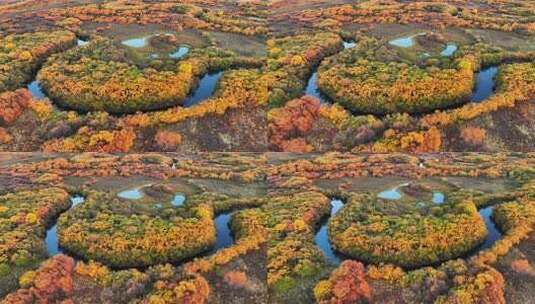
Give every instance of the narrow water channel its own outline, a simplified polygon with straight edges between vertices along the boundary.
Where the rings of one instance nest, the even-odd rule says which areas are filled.
[[[223,213],[216,216],[214,220],[216,229],[216,242],[213,248],[206,254],[210,255],[214,254],[218,251],[222,249],[227,248],[233,245],[234,241],[231,229],[229,224],[233,213]]]
[[[479,211],[480,216],[483,218],[488,233],[486,238],[482,245],[479,247],[478,251],[484,250],[492,247],[494,243],[502,237],[502,233],[501,233],[492,219],[493,212],[494,210],[494,206],[491,206],[484,208]]]
[[[327,103],[327,97],[322,93],[317,84],[318,78],[318,71],[316,70],[311,76],[308,81],[307,84],[305,91],[306,96],[307,95],[312,96],[320,100],[321,103]]]
[[[194,91],[190,96],[186,98],[182,105],[184,107],[190,107],[203,101],[213,96],[216,89],[217,85],[223,74],[223,70],[215,73],[209,73],[205,75],[201,78],[197,87]]]
[[[344,201],[337,199],[332,199],[331,202],[331,212],[329,218],[325,220],[324,224],[322,224],[320,228],[317,232],[315,236],[315,242],[316,244],[324,254],[325,257],[328,262],[333,265],[339,265],[343,259],[332,249],[328,235],[328,220],[334,216],[344,205]]]
[[[48,255],[53,256],[63,252],[59,246],[59,242],[57,234],[57,223],[50,228],[46,231],[45,243]],[[69,210],[82,203],[86,200],[83,196],[75,195],[77,196],[71,196],[70,201],[71,199],[71,206]]]
[[[33,80],[33,81],[28,84],[26,88],[29,90],[33,98],[33,99],[38,100],[44,99],[46,96],[40,85],[40,82],[36,79]],[[77,46],[83,46],[89,43],[87,40],[85,40],[78,38],[77,41]]]
[[[38,100],[44,99],[46,96],[42,89],[38,80],[33,80],[29,85],[28,83],[27,88],[30,92],[33,98],[33,99]]]
[[[305,90],[305,95],[313,96],[314,97],[318,99],[322,103],[329,103],[329,100],[327,96],[321,92],[320,88],[319,88],[317,83],[318,81],[318,71],[319,65],[317,66],[307,82],[307,84]],[[356,42],[352,41],[343,41],[344,50],[345,49],[350,49],[356,47]]]
[[[477,73],[475,89],[472,95],[472,101],[476,102],[480,102],[485,100],[489,98],[493,94],[496,87],[496,78],[498,71],[498,66],[492,66],[487,68],[483,69]]]

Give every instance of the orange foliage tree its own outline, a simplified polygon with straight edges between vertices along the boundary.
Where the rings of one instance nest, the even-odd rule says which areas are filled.
[[[155,137],[155,141],[158,147],[164,151],[172,151],[176,149],[180,144],[182,142],[182,138],[180,134],[176,132],[159,130],[156,134]]]
[[[85,127],[79,129],[77,134],[72,137],[55,139],[44,143],[42,147],[42,151],[53,152],[78,152],[82,151],[101,152],[128,152],[133,146],[136,135],[132,128],[110,131],[93,131]]]
[[[313,150],[313,147],[307,144],[301,137],[305,136],[312,128],[315,122],[319,117],[320,104],[319,100],[309,96],[305,96],[300,99],[296,99],[289,102],[283,107],[274,109],[270,112],[268,117],[269,139],[271,144],[279,151],[294,152],[309,152]]]
[[[461,129],[461,138],[467,143],[474,146],[478,146],[484,143],[485,140],[487,135],[486,130],[476,127],[466,127]]]
[[[342,303],[368,303],[371,299],[371,288],[366,280],[366,272],[363,264],[357,261],[347,260],[342,263],[330,276],[328,280],[320,281],[313,290],[318,303],[325,304],[331,303],[335,304]]]

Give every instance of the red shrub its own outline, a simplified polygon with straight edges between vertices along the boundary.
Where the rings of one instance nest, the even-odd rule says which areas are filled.
[[[476,146],[482,145],[484,143],[487,134],[485,130],[480,128],[474,127],[466,127],[461,130],[461,136],[464,141],[469,144]]]
[[[315,122],[319,117],[320,102],[315,98],[308,96],[290,101],[282,108],[271,110],[269,122],[269,129],[270,143],[279,150],[289,152],[310,152],[312,148],[302,137],[310,132]]]
[[[369,285],[365,278],[366,274],[365,269],[363,264],[359,262],[350,260],[345,260],[331,275],[328,281],[323,281],[318,284],[315,289],[315,295],[318,302],[324,304],[339,304],[368,303],[371,299],[371,290]]]
[[[10,303],[18,304],[25,303],[54,303],[63,301],[68,299],[72,296],[73,288],[73,280],[72,276],[74,268],[74,259],[63,255],[59,255],[48,260],[38,269],[32,284],[26,289],[21,289],[8,295],[5,299],[3,303],[7,304]]]
[[[248,280],[246,273],[241,271],[228,271],[224,276],[224,280],[230,285],[236,287],[244,287],[246,284]]]
[[[8,125],[17,119],[24,111],[27,107],[29,103],[32,98],[30,92],[25,89],[20,89],[13,92],[5,92],[0,94],[0,125]]]
[[[180,134],[175,132],[168,131],[164,131],[160,130],[161,131],[158,131],[155,137],[156,145],[157,143],[158,147],[165,151],[170,151],[175,150],[182,141],[182,138]]]

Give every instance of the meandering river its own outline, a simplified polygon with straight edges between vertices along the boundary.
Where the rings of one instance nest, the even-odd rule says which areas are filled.
[[[63,252],[59,246],[59,242],[57,232],[57,222],[46,231],[45,242],[47,252],[49,256],[53,256]],[[85,197],[78,195],[70,196],[71,206],[66,212],[71,209],[85,201]]]
[[[328,223],[329,219],[333,217],[344,205],[343,201],[339,199],[332,199],[331,202],[331,212],[329,218],[325,220],[323,224],[320,227],[315,236],[315,242],[316,244],[324,254],[325,257],[328,262],[333,265],[339,265],[343,259],[332,249],[330,241],[328,235]]]
[[[328,222],[344,205],[344,201],[337,199],[331,199],[331,212],[328,219],[325,220],[316,233],[314,238],[316,246],[322,251],[327,261],[331,264],[336,266],[340,264],[344,258],[341,254],[334,251],[331,245],[328,233]],[[478,211],[484,221],[488,233],[484,242],[471,253],[464,256],[466,258],[475,254],[482,250],[490,248],[497,240],[501,239],[502,234],[496,226],[492,218],[494,206],[491,206]],[[388,189],[378,193],[378,198],[389,200],[397,200],[401,199],[403,195],[400,191],[401,188],[410,185],[406,183],[390,189]],[[444,204],[446,200],[445,194],[439,191],[434,191],[432,197],[432,202],[435,204]]]
[[[201,78],[197,87],[194,91],[190,96],[186,98],[182,105],[184,107],[190,107],[199,103],[212,97],[217,87],[217,85],[224,72],[220,71],[215,73],[209,73],[205,75]]]
[[[321,92],[320,88],[319,88],[317,83],[318,81],[318,71],[319,65],[315,69],[310,77],[307,82],[307,84],[305,90],[305,94],[311,96],[315,97],[320,100],[321,103],[329,103],[329,100],[327,96]],[[353,41],[343,41],[344,50],[345,49],[350,49],[355,47],[356,45],[357,44]]]
[[[502,233],[501,233],[492,219],[493,212],[494,210],[494,206],[490,206],[479,210],[479,215],[483,218],[488,233],[486,238],[482,245],[479,247],[478,251],[484,250],[489,248],[493,246],[495,242],[502,238]]]
[[[40,85],[40,82],[36,79],[33,80],[33,81],[28,84],[26,88],[29,90],[33,98],[33,99],[40,100],[45,98],[46,96]],[[83,40],[85,39],[78,38],[77,41],[77,46],[83,46],[89,43],[88,40]]]
[[[499,70],[497,66],[492,66],[483,69],[477,73],[475,89],[472,95],[472,101],[476,102],[480,102],[485,100],[489,98],[494,92],[496,85],[496,77]]]

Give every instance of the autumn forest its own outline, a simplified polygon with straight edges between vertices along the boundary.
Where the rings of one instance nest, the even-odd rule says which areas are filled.
[[[0,151],[92,152],[138,152],[167,151],[187,153],[200,151],[309,152],[343,151],[381,153],[406,152],[477,151],[481,152],[532,151],[534,147],[535,37],[534,5],[529,1],[448,1],[336,1],[306,0],[280,1],[143,1],[139,0],[99,1],[84,4],[73,0],[23,0],[0,4]]]
[[[68,304],[87,303],[170,304],[302,304],[530,304],[535,301],[535,2],[518,0],[91,0],[0,0],[0,304]]]

